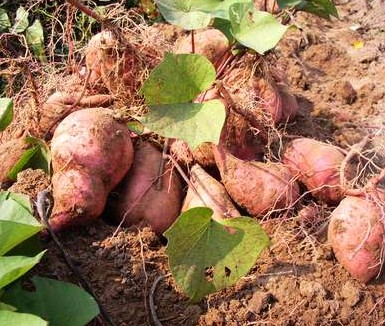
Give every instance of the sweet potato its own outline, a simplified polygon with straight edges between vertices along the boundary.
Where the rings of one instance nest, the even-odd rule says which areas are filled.
[[[218,146],[214,150],[215,157],[221,176],[223,184],[233,200],[243,207],[254,216],[260,216],[265,214],[272,210],[290,208],[299,197],[299,188],[290,170],[283,165],[279,163],[245,162],[236,158]]]
[[[335,210],[331,214],[328,232],[328,240],[331,244],[337,260],[345,267],[354,278],[364,283],[368,282],[380,274],[384,258],[384,239],[385,235],[384,224],[384,214],[385,202],[368,195],[364,197],[350,196],[343,199]]]
[[[89,80],[91,85],[95,85],[101,82],[106,87],[113,92],[127,88],[131,91],[134,91],[138,86],[138,82],[135,73],[138,59],[136,56],[135,52],[131,46],[117,39],[111,31],[107,31],[105,30],[93,36],[87,46],[85,53],[87,70],[91,73]]]
[[[213,63],[220,59],[229,47],[229,42],[227,38],[223,33],[216,29],[203,29],[205,30],[196,31],[194,35],[195,53],[200,54],[205,56]],[[174,52],[178,54],[187,53],[192,53],[192,44],[191,35],[190,34],[183,36],[177,41],[175,45]]]
[[[133,156],[133,148],[128,129],[123,125],[114,120],[109,109],[85,109],[71,113],[61,122],[55,131],[51,145],[52,165],[54,173],[52,180],[53,188],[54,205],[50,224],[57,231],[71,225],[80,224],[95,218],[102,213],[108,193],[120,182],[132,164]]]
[[[195,191],[189,186],[182,209],[184,211],[196,207],[207,206],[213,210],[213,214],[212,218],[218,220],[228,217],[235,217],[240,216],[240,214],[233,204],[223,185],[212,177],[200,166],[197,164],[192,167],[190,181],[195,190]]]
[[[8,175],[14,166],[20,159],[23,154],[27,149],[31,147],[30,143],[26,142],[26,140],[23,136],[22,138],[13,139],[0,145],[0,160],[1,164],[0,175],[0,183],[5,183],[3,182],[10,181]]]
[[[276,124],[290,120],[294,118],[298,110],[298,104],[294,95],[290,92],[285,71],[278,67],[269,69],[269,73],[255,72],[254,62],[249,57],[243,65],[226,73],[223,79],[223,84],[229,92],[235,103],[244,111],[244,115],[253,127],[260,129],[261,124],[272,122]]]
[[[314,197],[329,204],[333,204],[337,203],[342,199],[344,190],[341,186],[340,179],[340,168],[345,156],[338,147],[307,138],[299,138],[290,142],[284,150],[282,158],[283,163],[287,165],[298,178],[311,192]],[[353,170],[350,164],[345,172],[346,179],[350,179],[353,177]]]
[[[183,197],[183,187],[180,179],[178,175],[174,170],[166,166],[165,171],[161,177],[161,189],[157,190],[159,169],[162,157],[162,153],[153,145],[149,143],[145,143],[139,148],[135,150],[134,160],[133,165],[129,172],[124,179],[114,191],[118,196],[116,199],[111,201],[109,211],[112,219],[118,223],[123,220],[123,225],[129,226],[134,224],[141,225],[149,225],[156,233],[161,234],[172,224],[180,213]]]

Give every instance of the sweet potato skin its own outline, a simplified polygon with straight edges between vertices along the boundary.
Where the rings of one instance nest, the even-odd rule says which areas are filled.
[[[52,180],[53,188],[54,205],[50,223],[54,230],[59,231],[69,226],[77,224],[83,224],[99,216],[103,211],[108,193],[120,182],[132,164],[133,154],[133,148],[128,129],[122,124],[115,121],[108,109],[86,109],[72,113],[60,123],[54,134],[51,145],[52,165],[54,173]]]
[[[345,156],[338,147],[307,138],[298,138],[289,143],[283,153],[282,161],[292,170],[311,192],[314,197],[329,204],[337,204],[343,197],[344,189],[342,189],[340,181],[340,168]],[[353,170],[349,167],[345,172],[346,179],[351,179],[353,176]]]
[[[229,42],[227,38],[223,33],[216,29],[206,29],[195,32],[194,38],[195,40],[195,53],[200,54],[205,56],[213,63],[220,59],[229,47]],[[178,54],[188,53],[192,53],[191,39],[191,35],[185,35],[180,38],[176,43],[175,47],[174,52]]]
[[[381,211],[379,204],[374,202],[367,198],[363,198],[354,196],[348,196],[342,200],[338,206],[332,213],[328,230],[328,240],[331,244],[335,255],[337,259],[349,272],[352,276],[361,282],[366,283],[377,276],[380,272],[381,268],[381,254],[383,249],[385,232]]]
[[[223,184],[233,200],[243,207],[253,216],[261,216],[274,209],[283,209],[291,207],[295,201],[299,198],[299,188],[290,170],[283,165],[279,163],[246,162],[238,159],[216,146],[214,152],[215,158],[220,172]]]
[[[101,179],[79,170],[73,169],[55,173],[52,178],[52,183],[54,200],[54,205],[52,217],[50,220],[50,226],[56,232],[74,225],[85,224],[97,218],[102,213],[106,203],[106,189]]]
[[[129,172],[124,179],[114,191],[119,194],[117,200],[110,202],[111,210],[110,209],[111,217],[115,222],[120,223],[124,218],[123,225],[127,226],[136,225],[149,225],[156,233],[161,234],[173,223],[179,214],[184,195],[182,183],[176,172],[167,166],[162,177],[162,187],[159,191],[156,188],[159,171],[159,165],[163,154],[153,145],[149,143],[145,143],[140,148],[135,150],[134,160],[133,165]]]
[[[232,202],[226,190],[222,184],[212,177],[200,166],[197,164],[191,168],[190,181],[199,195],[196,194],[190,186],[189,186],[182,209],[182,212],[192,208],[206,206],[213,210],[213,219],[218,220],[229,217],[235,217],[240,216],[240,214]]]
[[[59,171],[65,168],[76,168],[83,171],[101,178],[107,189],[111,189],[115,187],[125,175],[132,162],[133,156],[133,148],[128,129],[124,125],[117,122],[112,118],[110,109],[97,108],[95,109],[86,109],[74,112],[67,117],[60,123],[55,132],[51,143],[52,165],[54,171]]]

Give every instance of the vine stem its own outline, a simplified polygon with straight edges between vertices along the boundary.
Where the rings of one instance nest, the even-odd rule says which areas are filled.
[[[196,31],[192,30],[191,35],[191,43],[192,53],[195,53],[195,32]]]
[[[77,0],[65,0],[70,4],[78,9],[88,16],[93,18],[98,22],[101,24],[107,23],[106,22],[104,18],[103,18],[94,11],[87,6],[82,3],[81,1]]]
[[[55,244],[61,253],[67,266],[73,274],[78,280],[81,285],[95,300],[99,308],[100,313],[104,320],[107,325],[114,326],[116,325],[110,316],[93,290],[90,284],[83,276],[77,268],[74,263],[72,258],[60,241],[57,236],[55,232],[51,227],[49,221],[49,217],[52,207],[51,202],[48,197],[49,190],[44,190],[38,193],[36,204],[37,211],[43,225],[47,228],[48,232],[51,236]]]

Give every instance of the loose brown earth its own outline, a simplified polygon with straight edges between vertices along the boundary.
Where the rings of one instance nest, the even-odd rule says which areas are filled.
[[[163,240],[154,235],[149,229],[123,229],[114,237],[115,226],[110,226],[101,220],[89,226],[64,232],[60,236],[61,241],[75,261],[78,269],[89,282],[116,325],[145,325],[154,324],[149,304],[150,297],[155,303],[157,316],[163,325],[385,325],[385,275],[365,286],[358,283],[337,263],[330,247],[326,242],[327,218],[331,208],[318,206],[317,220],[308,224],[303,214],[289,218],[264,221],[263,225],[272,239],[272,246],[258,261],[252,271],[235,286],[208,297],[197,304],[191,305],[178,289],[169,273]],[[292,89],[300,102],[300,113],[298,119],[287,127],[287,133],[304,135],[331,141],[347,149],[369,132],[381,131],[385,126],[385,27],[384,23],[385,5],[382,0],[365,1],[341,1],[338,7],[341,19],[328,22],[301,14],[297,22],[304,30],[289,33],[276,51],[280,62],[286,65]],[[53,241],[45,240],[44,244],[49,250],[36,272],[63,280],[77,282],[65,264]],[[375,148],[378,155],[385,153],[384,136],[383,132],[376,140]],[[154,292],[151,288],[158,277],[162,277]],[[96,319],[91,325],[102,325],[101,319]]]

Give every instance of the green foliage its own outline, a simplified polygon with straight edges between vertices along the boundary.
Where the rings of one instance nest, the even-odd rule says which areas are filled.
[[[192,301],[197,301],[206,295],[234,284],[252,268],[263,249],[269,246],[270,240],[257,221],[248,217],[241,217],[225,219],[220,222],[216,221],[211,218],[213,212],[210,208],[198,207],[189,210],[181,214],[176,221],[164,234],[168,241],[166,252],[169,258],[169,265],[176,282]]]
[[[11,23],[8,15],[6,11],[2,8],[0,8],[0,33],[6,31],[11,27]]]
[[[195,148],[203,142],[209,142],[218,143],[221,130],[225,120],[225,111],[224,106],[219,100],[213,100],[201,103],[191,103],[198,95],[209,88],[215,80],[216,74],[213,66],[208,59],[203,56],[195,54],[166,54],[164,59],[152,72],[144,84],[141,91],[145,95],[146,102],[149,107],[149,111],[141,120],[144,126],[157,133],[163,136],[183,139],[189,144],[191,148]]]
[[[0,131],[1,131],[5,130],[8,125],[12,122],[13,118],[13,100],[10,98],[0,98]]]
[[[16,164],[12,168],[7,175],[10,180],[16,180],[18,173],[23,170],[27,168],[40,169],[44,170],[48,174],[50,174],[51,158],[50,151],[48,145],[44,141],[37,139],[33,137],[27,137],[26,141],[32,144],[33,146],[25,151]]]
[[[44,227],[34,218],[32,209],[28,197],[20,194],[16,194],[6,191],[0,193],[0,240],[1,238],[0,247],[0,256],[6,253],[16,246],[40,231]]]
[[[153,70],[141,89],[141,91],[145,97],[146,103],[148,106],[155,105],[185,103],[193,100],[202,92],[206,90],[215,80],[216,74],[215,69],[209,60],[204,56],[196,54],[176,54],[166,53],[164,60]]]
[[[0,8],[0,32],[4,32],[8,31],[11,33],[21,34],[24,33],[27,44],[30,49],[35,56],[42,62],[46,62],[47,60],[45,54],[44,38],[44,34],[43,27],[39,19],[35,19],[31,26],[29,20],[29,11],[24,8],[23,6],[19,6],[16,11],[16,15],[14,23],[12,27],[9,18],[7,11],[4,9]]]
[[[45,252],[45,250],[31,257],[24,252],[18,255],[9,255],[11,250],[23,251],[21,246],[44,227],[33,217],[33,211],[28,196],[7,192],[0,192],[0,283],[0,325],[48,325],[43,318],[49,321],[51,325],[70,326],[85,325],[99,313],[98,306],[94,299],[82,289],[74,285],[63,282],[36,277],[32,279],[37,291],[32,293],[23,291],[20,283],[13,283],[40,261]]]
[[[36,57],[38,57],[41,62],[46,62],[47,60],[44,53],[45,52],[44,41],[44,35],[43,28],[40,22],[40,20],[36,19],[32,25],[27,28],[25,33],[26,37],[27,44],[31,47],[32,51]]]
[[[145,126],[163,136],[173,138],[178,138],[184,140],[189,144],[190,148],[194,149],[199,146],[202,142],[210,142],[218,144],[221,130],[225,120],[225,112],[222,101],[217,100],[212,100],[202,103],[186,103],[174,104],[155,106],[151,106],[150,111],[142,121]]]
[[[34,276],[32,280],[36,290],[32,292],[23,290],[21,284],[17,283],[7,291],[3,298],[5,302],[17,308],[19,312],[37,315],[49,321],[51,326],[81,326],[85,325],[89,322],[99,313],[99,309],[93,297],[79,287],[72,284],[60,281]]]
[[[316,15],[326,19],[330,19],[332,15],[333,16],[338,18],[338,12],[332,0],[278,0],[278,4],[281,9],[288,7],[293,7],[299,10],[308,12]]]
[[[286,31],[287,27],[279,23],[274,16],[269,13],[262,11],[257,11],[253,4],[247,4],[237,3],[232,6],[230,10],[231,27],[232,33],[237,41],[241,44],[254,50],[260,54],[264,54],[267,51],[275,47]]]
[[[22,5],[17,9],[16,14],[16,16],[14,24],[12,27],[10,32],[13,33],[22,33],[26,30],[29,25],[29,21],[28,18],[29,14]]]
[[[212,19],[216,17],[229,20],[229,11],[231,6],[235,3],[247,3],[252,4],[251,0],[181,0],[158,0],[156,2],[163,17],[170,23],[184,28],[188,30],[193,30],[206,27],[210,24]]]
[[[193,1],[167,0],[158,0],[157,3],[160,11],[165,20],[172,24],[182,27],[188,30],[193,30],[202,28],[207,27],[210,23],[211,19],[211,15],[201,11],[199,6],[202,1],[194,1],[200,3],[196,4],[193,4]]]
[[[23,275],[38,263],[42,257],[45,252],[44,251],[33,257],[19,256],[4,256],[0,257],[0,289],[11,283],[19,278]]]
[[[19,313],[6,310],[1,310],[0,308],[0,325],[19,326],[47,326],[48,322],[44,320],[37,316],[29,314]]]

